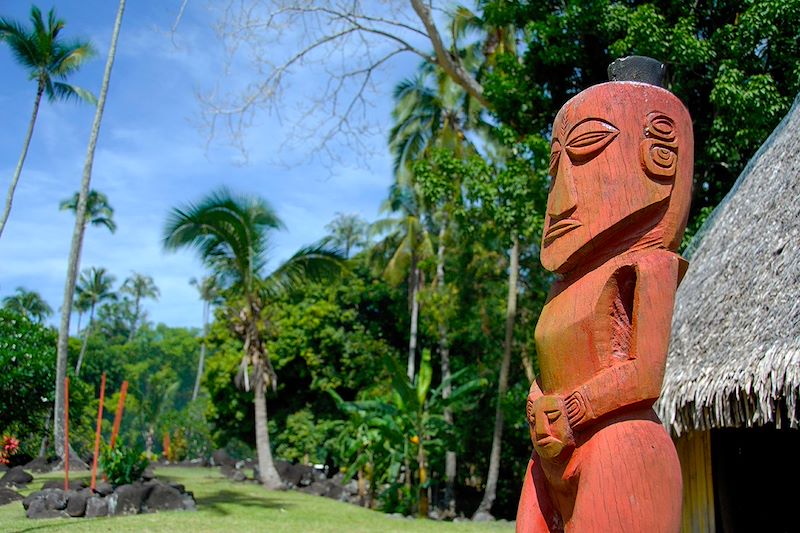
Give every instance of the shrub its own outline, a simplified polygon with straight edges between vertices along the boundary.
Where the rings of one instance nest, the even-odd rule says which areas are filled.
[[[101,456],[101,465],[110,483],[115,486],[133,483],[141,478],[142,474],[148,465],[148,460],[141,449],[133,447],[126,447],[118,445],[113,448],[105,448]]]
[[[166,458],[171,462],[179,462],[186,458],[189,450],[189,444],[186,435],[186,431],[182,428],[177,428],[172,434],[169,447],[166,453]]]
[[[46,428],[53,397],[53,384],[55,379],[56,335],[54,331],[4,309],[0,309],[0,388],[0,432],[13,434],[21,440],[22,452],[36,453]]]

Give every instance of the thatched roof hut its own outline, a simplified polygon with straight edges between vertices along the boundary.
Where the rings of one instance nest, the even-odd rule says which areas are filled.
[[[753,427],[771,423],[796,428],[800,426],[800,245],[800,99],[799,95],[788,114],[748,164],[734,187],[703,227],[692,244],[689,270],[677,294],[672,329],[672,340],[662,392],[657,409],[662,420],[675,437],[688,432],[730,427]]]

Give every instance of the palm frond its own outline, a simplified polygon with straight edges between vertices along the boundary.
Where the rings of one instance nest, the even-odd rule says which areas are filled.
[[[225,186],[205,196],[199,203],[176,208],[169,213],[163,236],[165,249],[174,251],[180,248],[192,248],[197,251],[202,261],[224,276],[230,278],[234,284],[241,284],[250,288],[266,263],[267,240],[266,229],[283,229],[283,224],[269,204],[262,198],[234,195]]]
[[[345,258],[343,252],[337,248],[329,247],[327,243],[323,242],[301,248],[290,258],[282,264],[265,279],[263,290],[270,296],[275,296],[295,290],[300,286],[308,281],[317,282],[336,278],[345,268]]]
[[[67,43],[57,43],[49,70],[54,75],[62,79],[66,78],[80,68],[84,62],[98,54],[91,43],[79,40],[74,40]]]
[[[8,19],[4,18],[0,20],[0,40],[7,42],[16,61],[25,68],[31,69],[35,69],[39,62],[35,41],[27,33],[23,27],[16,22]]]
[[[89,91],[73,85],[61,82],[52,82],[52,84],[48,84],[47,96],[50,101],[74,101],[78,102],[83,101],[96,106],[97,101],[95,96]]]

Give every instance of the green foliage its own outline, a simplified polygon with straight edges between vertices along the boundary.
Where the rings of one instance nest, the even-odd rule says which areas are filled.
[[[381,493],[382,508],[388,512],[410,513],[419,506],[419,491],[411,488],[428,488],[423,482],[431,457],[443,457],[445,449],[453,449],[452,442],[455,438],[454,427],[444,420],[444,409],[448,407],[459,413],[468,412],[474,404],[476,392],[486,387],[486,380],[467,378],[467,369],[456,372],[450,380],[431,390],[433,372],[430,350],[424,349],[422,356],[419,371],[413,383],[408,380],[405,370],[392,357],[385,360],[392,384],[390,397],[344,402],[335,392],[330,391],[339,408],[350,418],[340,435],[339,446],[342,457],[350,461],[349,476],[361,469],[369,471],[371,485],[379,484],[388,486]],[[443,398],[442,391],[446,384],[455,385],[449,398]],[[405,484],[400,482],[401,471],[406,478]],[[409,471],[410,466],[416,475]],[[412,484],[410,477],[416,479]]]
[[[178,462],[188,457],[189,445],[185,430],[182,428],[176,428],[170,435],[169,447],[166,451],[166,459],[171,462]]]
[[[501,123],[513,129],[520,138],[531,137],[549,138],[549,126],[559,107],[578,91],[606,80],[606,66],[613,60],[624,55],[649,55],[668,64],[668,87],[688,106],[695,128],[695,190],[693,217],[703,208],[717,205],[752,155],[777,124],[800,89],[800,42],[796,33],[800,23],[800,2],[796,0],[733,0],[722,3],[673,1],[572,0],[562,3],[538,3],[519,0],[491,0],[482,4],[485,18],[494,26],[513,24],[524,43],[519,56],[511,50],[495,60],[495,66],[484,80],[485,93]]]
[[[3,308],[13,313],[21,315],[30,320],[37,323],[41,323],[53,313],[52,309],[37,291],[29,291],[21,287],[17,287],[14,295],[3,298]]]
[[[185,446],[181,445],[184,449],[181,453],[181,459],[187,458],[192,459],[201,458],[210,456],[213,448],[210,428],[205,416],[208,409],[207,397],[203,396],[181,408],[169,410],[161,419],[158,424],[161,431],[169,431],[172,427],[173,434],[171,447],[176,445],[176,434],[180,433],[180,438],[185,441]]]
[[[21,441],[23,451],[29,452],[38,451],[38,446],[47,422],[53,400],[53,385],[55,378],[55,332],[7,310],[0,309],[0,398],[0,434],[7,432],[16,435]]]
[[[11,49],[12,53],[19,64],[28,70],[30,79],[36,80],[40,88],[51,101],[59,99],[65,100],[74,99],[95,103],[94,95],[83,89],[57,80],[64,80],[77,71],[87,59],[95,54],[93,46],[87,41],[73,41],[67,42],[59,36],[65,25],[64,21],[58,18],[52,9],[48,12],[46,24],[38,7],[32,5],[30,16],[32,27],[30,31],[15,21],[4,18],[0,19],[0,41],[5,41]]]
[[[277,434],[275,440],[275,451],[278,457],[291,462],[323,464],[329,459],[333,452],[331,443],[341,428],[341,420],[324,420],[316,419],[310,408],[305,408],[288,415],[285,422],[285,429]]]
[[[115,486],[133,483],[141,478],[142,474],[147,467],[149,463],[144,453],[141,449],[134,447],[126,447],[118,444],[113,448],[107,447],[102,451],[100,459],[100,464],[110,483]]]
[[[113,218],[114,210],[111,206],[107,196],[103,193],[93,189],[88,192],[85,216],[85,225],[102,226],[112,233],[116,231],[116,224]],[[60,210],[68,210],[77,213],[77,209],[79,197],[79,190],[73,196],[60,202],[59,206]]]

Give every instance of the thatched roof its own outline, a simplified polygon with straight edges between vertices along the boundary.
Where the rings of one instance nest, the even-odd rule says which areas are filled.
[[[689,270],[678,291],[672,327],[672,339],[662,394],[656,407],[664,423],[673,434],[722,427],[749,427],[771,422],[800,427],[800,247],[800,94],[788,114],[748,164],[734,187],[701,230],[692,245]]]

